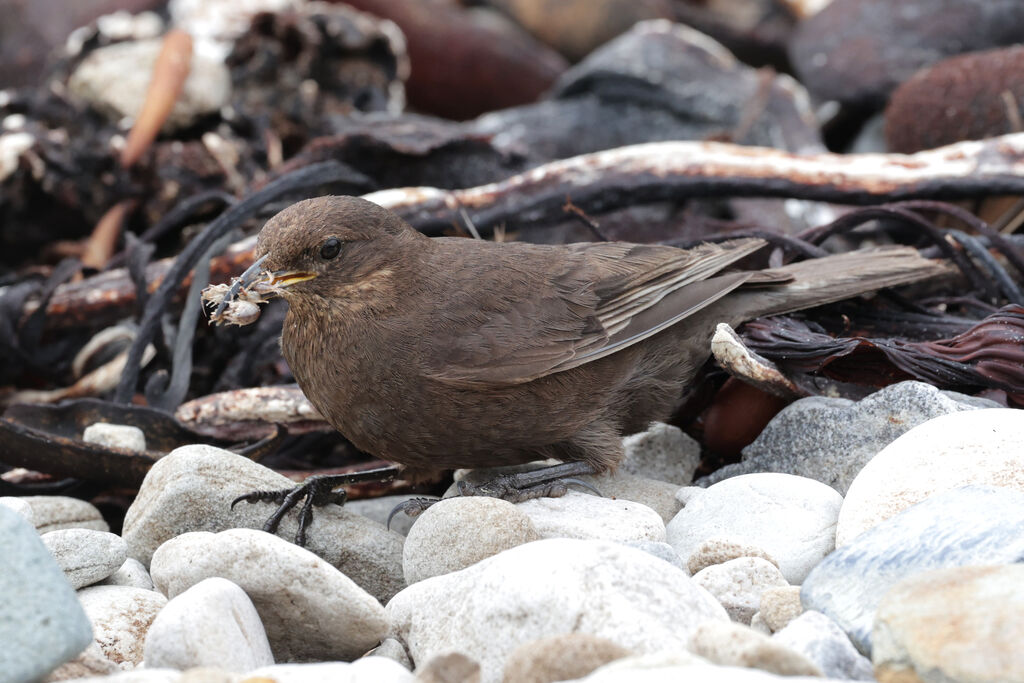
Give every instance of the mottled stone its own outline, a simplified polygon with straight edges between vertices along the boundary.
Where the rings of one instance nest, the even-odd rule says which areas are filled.
[[[1024,618],[1024,564],[996,566],[972,566],[935,570],[910,576],[892,587],[879,604],[872,631],[873,659],[879,682],[890,683],[918,680],[924,683],[1007,683],[1024,681]]]
[[[804,611],[800,599],[800,586],[780,586],[767,588],[762,592],[759,607],[759,612],[769,628],[774,632],[783,628],[792,620],[797,617]]]
[[[801,588],[801,599],[805,609],[821,611],[836,621],[862,653],[871,653],[870,635],[873,616],[881,598],[891,587],[904,578],[925,570],[962,566],[1021,562],[1024,557],[1024,535],[1020,533],[1024,512],[1024,493],[1010,489],[972,485],[933,496],[870,529],[830,555],[808,575]]]
[[[821,669],[826,676],[842,679],[870,681],[874,679],[873,668],[870,661],[858,652],[842,629],[831,619],[820,612],[811,610],[805,612],[792,620],[783,628],[773,635],[773,639],[804,655]]]
[[[584,677],[600,666],[633,654],[630,650],[609,639],[584,633],[568,633],[525,643],[512,652],[506,660],[503,680],[507,683],[552,683],[556,681],[568,681]]]
[[[742,557],[719,564],[712,565],[693,575],[693,580],[711,593],[725,608],[732,620],[748,625],[759,606],[762,592],[769,587],[784,586],[788,585],[778,568],[764,559],[753,557]]]
[[[111,533],[90,529],[74,528],[54,531],[46,533],[41,536],[43,542],[51,552],[73,588],[77,589],[94,584],[107,578],[123,565],[127,557],[127,548],[121,537]]]
[[[84,430],[83,439],[84,443],[90,443],[137,452],[144,452],[146,448],[145,436],[141,429],[135,426],[105,423],[93,423]]]
[[[88,502],[74,498],[63,496],[27,496],[20,499],[32,508],[33,521],[38,532],[42,534],[57,530],[73,528],[84,528],[107,532],[110,530],[98,509]]]
[[[707,622],[697,627],[691,639],[690,651],[716,664],[727,666],[754,668],[785,676],[822,676],[821,670],[806,657],[769,637],[741,624],[722,622]]]
[[[646,431],[623,438],[622,443],[625,455],[620,465],[621,470],[639,476],[680,485],[689,485],[701,459],[700,444],[677,427],[656,422],[650,425]]]
[[[780,472],[811,478],[831,486],[844,495],[858,473],[882,449],[915,426],[941,415],[999,406],[995,402],[937,389],[923,382],[907,381],[884,388],[857,402],[842,398],[808,397],[794,402],[777,414],[754,442],[743,450],[742,462],[721,468],[697,483],[703,485],[754,472]]]
[[[92,625],[94,641],[106,660],[122,670],[131,670],[142,663],[145,636],[154,618],[167,602],[167,598],[157,592],[128,586],[92,586],[78,591],[79,600]]]
[[[765,551],[761,548],[752,544],[736,542],[721,538],[712,538],[704,541],[696,548],[687,560],[687,567],[691,575],[695,574],[707,567],[742,557],[758,557],[765,560],[778,567],[778,563]]]

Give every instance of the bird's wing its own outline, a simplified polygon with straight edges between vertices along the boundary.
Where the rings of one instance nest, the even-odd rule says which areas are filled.
[[[492,278],[479,272],[475,280],[455,289],[435,314],[435,324],[449,333],[436,336],[447,340],[446,346],[427,349],[430,377],[454,386],[481,388],[521,384],[549,374],[567,370],[626,348],[676,323],[735,289],[752,276],[747,272],[709,277],[764,245],[760,239],[743,239],[684,250],[661,246],[618,243],[579,244],[555,251],[538,249],[533,258],[506,259]]]

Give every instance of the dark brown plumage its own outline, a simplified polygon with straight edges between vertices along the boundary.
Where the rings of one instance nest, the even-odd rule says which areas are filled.
[[[393,214],[370,202],[350,197],[322,197],[295,204],[268,221],[259,236],[258,251],[290,305],[282,336],[283,353],[303,391],[326,419],[360,449],[419,473],[447,468],[509,465],[545,458],[591,463],[597,472],[614,468],[622,456],[620,437],[670,415],[697,370],[709,356],[709,339],[717,322],[737,324],[749,318],[795,310],[925,278],[944,270],[912,249],[895,247],[830,257],[761,272],[725,272],[729,265],[763,246],[759,240],[745,239],[688,250],[621,243],[603,243],[547,246],[422,236]]]

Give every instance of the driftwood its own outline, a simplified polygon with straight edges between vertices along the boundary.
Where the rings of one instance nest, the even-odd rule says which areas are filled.
[[[566,197],[590,214],[659,199],[717,195],[779,196],[857,203],[878,202],[907,198],[984,196],[994,194],[1024,194],[1024,134],[1013,134],[981,141],[966,142],[912,155],[871,154],[865,155],[796,155],[772,149],[706,142],[653,143],[620,148],[550,163],[500,182],[461,190],[443,190],[425,187],[393,189],[368,194],[364,197],[398,213],[420,230],[434,235],[468,220],[483,231],[505,223],[508,227],[564,221]],[[114,269],[77,283],[61,285],[47,304],[47,328],[108,324],[130,313],[137,296],[126,269]],[[253,259],[254,237],[235,242],[222,256],[212,260],[210,282],[221,283],[245,269]],[[169,259],[152,263],[146,270],[149,291],[154,291],[174,261]],[[36,307],[30,302],[23,311],[28,316]]]

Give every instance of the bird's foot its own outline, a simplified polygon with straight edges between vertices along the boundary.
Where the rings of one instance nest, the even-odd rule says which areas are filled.
[[[274,491],[254,491],[238,497],[231,502],[232,509],[239,502],[255,503],[264,502],[276,503],[278,507],[268,518],[263,526],[263,530],[269,533],[276,533],[284,516],[304,499],[299,515],[295,543],[300,546],[306,546],[306,531],[312,521],[314,507],[321,507],[330,504],[344,505],[347,499],[347,495],[344,489],[335,490],[341,485],[374,481],[388,481],[394,478],[399,470],[395,467],[385,467],[372,470],[342,474],[316,475],[308,477],[305,481],[293,488]]]
[[[464,480],[457,483],[460,496],[487,496],[499,498],[514,503],[540,497],[560,497],[567,493],[570,485],[575,485],[589,490],[599,496],[603,495],[595,487],[575,477],[590,474],[596,474],[597,470],[590,463],[577,461],[537,469],[531,471],[500,475],[488,481],[478,484]]]
[[[475,484],[464,480],[456,483],[460,496],[487,496],[501,499],[514,503],[541,497],[561,497],[567,493],[572,484],[589,490],[599,496],[603,496],[598,489],[576,477],[589,474],[596,474],[597,470],[587,462],[570,462],[521,473],[500,475],[483,483]],[[390,512],[387,520],[388,526],[395,515],[402,512],[411,517],[416,517],[441,499],[425,498],[413,498],[396,505]]]

